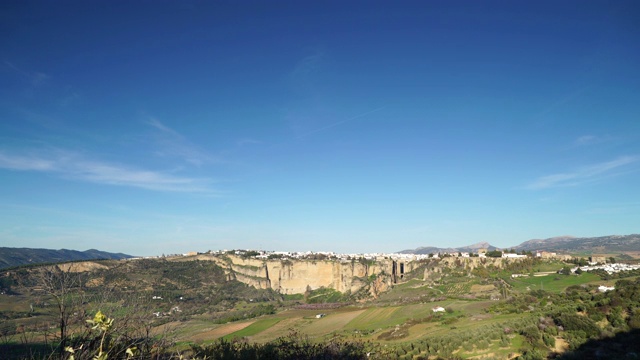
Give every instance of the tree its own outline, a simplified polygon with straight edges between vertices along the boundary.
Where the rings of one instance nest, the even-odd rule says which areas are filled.
[[[309,297],[311,296],[312,290],[310,286],[311,285],[307,285],[306,290],[304,294],[304,299],[305,303],[308,303],[309,301]]]
[[[76,272],[74,264],[66,264],[64,269],[58,265],[40,268],[38,275],[38,282],[46,294],[53,299],[57,308],[57,318],[60,338],[59,349],[61,355],[64,354],[67,345],[69,334],[69,326],[73,315],[78,305],[82,304],[82,292],[79,291],[83,284],[80,272]]]
[[[559,272],[560,274],[567,275],[571,275],[571,267],[567,266],[564,266]]]

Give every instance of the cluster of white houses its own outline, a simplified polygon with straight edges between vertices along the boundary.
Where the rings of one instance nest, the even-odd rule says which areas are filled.
[[[342,254],[333,252],[313,251],[300,252],[278,251],[232,250],[226,250],[210,251],[207,253],[220,255],[231,253],[241,256],[252,253],[258,253],[251,256],[258,259],[280,258],[299,259],[313,259],[319,256],[331,259],[346,260],[358,259],[377,260],[385,259],[402,260],[419,260],[431,258],[452,257],[461,257],[466,258],[475,256],[480,257],[486,257],[487,249],[479,249],[478,253],[460,252],[445,252],[426,254],[402,253],[354,253]],[[529,255],[503,252],[501,257],[506,258],[524,258]],[[185,256],[189,256],[198,255],[196,251],[183,254]],[[537,257],[550,257],[547,255],[540,255],[536,253]],[[554,257],[556,253],[551,253]]]
[[[592,270],[599,270],[597,269],[603,270],[609,274],[611,274],[623,271],[629,271],[636,270],[640,269],[640,265],[632,265],[621,263],[616,263],[612,264],[594,265],[576,267],[571,269],[572,273],[579,269],[584,272]]]
[[[392,259],[395,260],[421,260],[430,258],[453,257],[459,257],[466,258],[476,256],[482,258],[486,257],[487,249],[478,249],[477,253],[461,252],[452,251],[427,254],[399,253],[355,253],[343,254],[332,252],[315,251],[297,252],[284,251],[226,250],[208,251],[209,254],[218,254],[218,255],[231,253],[241,256],[249,254],[253,257],[259,259],[281,258],[296,259],[315,259],[319,256],[330,259],[343,260],[363,259],[372,260]],[[572,258],[571,256],[558,254],[554,252],[542,251],[536,251],[531,255],[527,255],[507,252],[503,252],[501,258],[524,258],[530,256],[546,259],[560,259],[564,260]],[[181,255],[186,256],[191,256],[199,254],[198,252],[189,252]]]

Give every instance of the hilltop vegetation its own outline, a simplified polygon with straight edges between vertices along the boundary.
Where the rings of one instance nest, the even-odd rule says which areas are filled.
[[[120,253],[111,253],[92,249],[84,251],[69,250],[65,249],[57,250],[46,249],[16,248],[0,247],[0,269],[26,265],[33,265],[47,263],[53,263],[75,261],[103,259],[125,259],[130,258],[133,256]]]

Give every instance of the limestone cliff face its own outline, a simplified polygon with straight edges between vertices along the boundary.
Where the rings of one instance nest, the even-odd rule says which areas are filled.
[[[368,284],[368,280],[372,275],[376,275],[375,287],[376,294],[387,289],[395,282],[400,280],[405,272],[413,270],[413,263],[400,264],[388,259],[383,259],[373,262],[326,260],[262,260],[229,255],[223,257],[200,255],[198,258],[216,261],[220,265],[225,268],[229,277],[258,288],[266,289],[270,288],[284,294],[295,294],[304,293],[308,286],[313,290],[321,287],[332,288],[341,292],[356,292]],[[382,274],[389,275],[384,277],[377,277]]]
[[[502,268],[507,264],[519,261],[519,259],[499,258],[466,258],[448,257],[440,259],[431,259],[427,262],[421,261],[396,261],[382,257],[376,261],[304,260],[265,260],[228,255],[221,256],[202,254],[190,259],[214,261],[224,268],[229,280],[234,279],[261,289],[272,289],[284,294],[300,294],[305,292],[309,286],[312,290],[322,287],[334,289],[341,292],[349,291],[353,293],[365,288],[374,297],[387,290],[396,283],[404,281],[404,275],[409,273],[419,268],[424,268],[423,280],[436,280],[442,276],[444,272],[454,270],[469,273],[479,267],[492,266],[496,268]]]

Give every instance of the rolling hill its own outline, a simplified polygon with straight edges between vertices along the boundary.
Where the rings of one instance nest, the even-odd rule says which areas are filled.
[[[508,249],[512,248],[518,251],[533,251],[540,250],[564,253],[613,253],[640,252],[640,234],[631,234],[629,235],[613,235],[597,237],[584,237],[562,236],[544,239],[534,239],[526,241],[516,246],[509,246]],[[416,249],[399,251],[398,253],[412,254],[422,254],[452,252],[477,252],[478,249],[483,248],[490,250],[497,249],[485,241],[477,244],[455,248],[421,247]]]
[[[82,251],[63,249],[58,250],[46,249],[18,248],[0,247],[0,269],[23,265],[84,260],[107,259],[124,259],[134,257],[130,255],[119,253],[111,253],[93,249]]]

